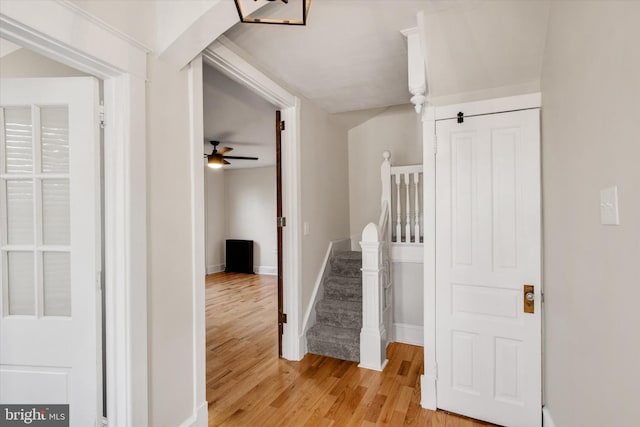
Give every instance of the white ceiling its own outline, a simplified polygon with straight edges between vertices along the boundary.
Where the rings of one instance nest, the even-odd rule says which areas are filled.
[[[219,149],[224,146],[234,149],[227,155],[257,157],[258,161],[248,160],[229,159],[230,164],[223,168],[228,169],[234,169],[270,166],[275,164],[275,107],[248,89],[232,80],[209,66],[205,66],[203,74],[204,116],[204,133],[205,139],[203,152],[208,154],[212,152],[213,146],[207,141],[214,140],[220,141]]]
[[[467,92],[476,92],[498,87],[524,86],[526,91],[538,88],[545,40],[549,3],[544,0],[312,0],[306,27],[238,23],[224,35],[251,56],[257,65],[330,113],[379,108],[408,103],[406,42],[399,30],[417,26],[417,11],[424,10],[432,95],[442,97]]]

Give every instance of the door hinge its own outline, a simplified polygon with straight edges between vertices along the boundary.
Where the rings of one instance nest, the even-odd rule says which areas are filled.
[[[285,129],[285,121],[281,121],[280,124],[280,131],[284,131]]]
[[[278,323],[283,323],[281,324],[287,323],[287,314],[285,313],[280,313],[280,322]]]
[[[99,124],[101,129],[104,129],[105,127],[105,118],[104,101],[100,101],[99,110],[98,109],[99,117]]]
[[[286,225],[286,217],[278,217],[277,220],[277,227],[285,227]]]

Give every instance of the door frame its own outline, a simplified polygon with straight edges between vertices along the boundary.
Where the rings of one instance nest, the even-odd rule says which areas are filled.
[[[436,154],[437,150],[436,127],[437,121],[457,118],[458,111],[464,111],[466,116],[491,114],[542,107],[542,97],[540,92],[473,102],[439,106],[428,105],[422,112],[423,163],[424,171],[423,201],[424,207],[423,212],[436,212]],[[438,374],[438,368],[436,356],[436,244],[435,238],[437,223],[435,215],[426,215],[424,223],[424,356],[424,373],[421,377],[421,406],[427,409],[437,410],[437,397],[436,386]]]
[[[30,2],[4,1],[0,12],[0,36],[49,58],[100,78],[104,83],[105,128],[104,137],[104,213],[105,233],[104,248],[106,356],[107,410],[109,424],[128,427],[148,425],[147,330],[147,277],[146,254],[145,101],[146,55],[151,50],[87,13],[72,3],[48,0],[38,3],[39,12],[35,15]],[[83,39],[77,37],[77,28],[83,28]],[[73,22],[74,25],[59,25],[58,22]],[[101,273],[96,271],[98,282]]]
[[[283,231],[283,294],[284,310],[289,321],[284,325],[283,342],[283,358],[290,360],[301,360],[304,355],[300,333],[301,279],[301,196],[300,147],[300,99],[289,92],[233,51],[233,43],[221,36],[202,52],[202,57],[205,62],[254,92],[281,110],[281,119],[286,122],[286,130],[282,134],[282,181],[283,213],[287,220],[287,224]],[[194,142],[195,148],[201,157],[202,137]],[[204,245],[201,245],[195,258],[204,260]],[[199,176],[202,172],[202,158],[199,162]],[[203,212],[202,207],[197,207],[197,212]],[[204,201],[204,193],[198,200]]]
[[[282,335],[282,357],[289,360],[301,360],[304,354],[304,341],[300,335],[301,277],[301,236],[300,109],[301,103],[299,98],[291,94],[233,51],[229,46],[234,45],[222,35],[188,65],[191,129],[191,185],[193,261],[192,268],[192,277],[194,312],[193,323],[194,337],[194,394],[195,398],[194,419],[206,421],[206,357],[205,284],[204,199],[204,170],[202,156],[202,146],[204,138],[203,99],[203,63],[206,63],[251,90],[281,110],[282,120],[286,121],[286,131],[282,133],[282,178],[283,212],[287,219],[287,225],[283,231],[283,301],[288,320]]]

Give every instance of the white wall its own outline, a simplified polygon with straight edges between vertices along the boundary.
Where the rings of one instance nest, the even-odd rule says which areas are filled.
[[[17,77],[29,78],[36,77],[64,77],[87,76],[87,74],[55,61],[49,59],[25,48],[22,48],[0,58],[0,77],[4,78]]]
[[[398,165],[418,164],[422,163],[422,131],[420,118],[411,105],[389,107],[387,110],[348,131],[349,192],[350,232],[353,248],[359,250],[359,244],[364,227],[370,222],[377,222],[380,214],[381,185],[380,168],[383,159],[382,154],[386,149],[391,152],[391,165]]]
[[[157,6],[167,1],[165,0],[161,2],[150,0],[141,1],[121,0],[69,0],[74,4],[90,14],[97,17],[116,29],[121,31],[133,39],[151,48],[156,48],[156,22],[155,18]]]
[[[424,345],[424,334],[423,330],[424,322],[424,269],[422,263],[393,262],[393,298],[394,312],[393,325],[394,329],[393,333],[395,341],[418,345]]]
[[[640,394],[640,311],[637,304],[640,299],[640,57],[640,3],[624,1],[580,2],[563,1],[552,4],[542,78],[543,182],[545,329],[544,383],[546,404],[557,426],[629,426],[638,424],[638,398]],[[599,191],[611,185],[618,185],[621,226],[604,226],[600,224]]]
[[[205,182],[205,225],[206,229],[205,246],[205,253],[206,259],[205,264],[208,274],[224,270],[225,258],[225,240],[226,236],[225,229],[226,216],[225,207],[225,172],[221,169],[214,169],[204,166]]]
[[[147,107],[147,158],[148,266],[148,314],[149,336],[148,340],[149,370],[149,426],[172,427],[180,425],[192,414],[194,406],[193,366],[194,362],[193,321],[193,296],[191,286],[192,251],[191,230],[189,119],[187,70],[178,71],[150,54],[148,62]]]
[[[302,219],[309,224],[309,234],[302,237],[302,273],[300,313],[305,313],[309,304],[314,286],[330,241],[348,238],[349,230],[349,197],[347,147],[347,132],[325,112],[303,98],[301,109],[301,176]]]
[[[276,174],[275,167],[271,167],[230,170],[224,172],[224,189],[225,211],[224,222],[219,222],[220,225],[224,225],[226,239],[254,240],[254,259],[255,273],[277,273],[277,240],[276,217]],[[221,193],[209,190],[209,197],[219,197]],[[212,221],[216,220],[208,216]]]

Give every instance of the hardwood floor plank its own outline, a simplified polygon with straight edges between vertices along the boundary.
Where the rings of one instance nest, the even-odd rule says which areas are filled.
[[[298,363],[277,358],[277,279],[273,276],[249,275],[237,273],[217,273],[206,277],[206,305],[207,399],[209,403],[209,426],[276,426],[280,427],[317,426],[371,426],[478,427],[491,425],[441,411],[433,412],[420,407],[420,376],[423,372],[423,352],[421,347],[396,343],[390,344],[387,350],[388,364],[383,372],[357,368],[357,363],[308,354]]]

